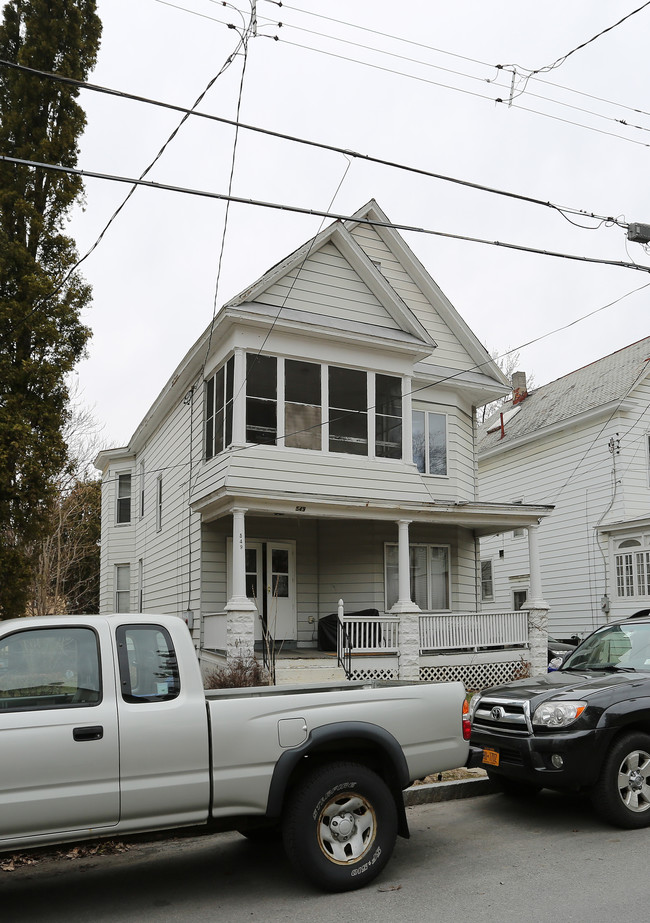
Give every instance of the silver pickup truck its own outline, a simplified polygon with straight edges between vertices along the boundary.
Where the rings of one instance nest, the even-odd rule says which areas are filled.
[[[236,829],[251,837],[282,836],[287,854],[297,869],[323,890],[351,890],[371,881],[387,864],[397,835],[409,836],[401,791],[417,778],[464,765],[468,756],[469,725],[462,683],[416,684],[362,682],[205,691],[191,636],[184,622],[175,616],[111,615],[31,618],[0,622],[0,850],[6,851],[81,839],[208,824],[217,829]]]

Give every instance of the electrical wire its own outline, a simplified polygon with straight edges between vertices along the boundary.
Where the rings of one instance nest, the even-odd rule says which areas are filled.
[[[298,214],[322,217],[344,221],[351,221],[377,227],[383,227],[453,240],[474,243],[527,253],[598,265],[604,265],[650,273],[650,267],[641,264],[572,254],[538,248],[497,240],[492,240],[447,232],[410,225],[356,217],[321,210],[265,201],[141,179],[44,163],[0,154],[0,161],[47,171],[62,172],[80,176],[84,178],[93,178],[217,200],[234,202],[239,204]]]
[[[84,89],[166,109],[271,137],[339,154],[382,166],[457,185],[470,189],[504,197],[558,211],[565,217],[569,214],[595,220],[599,222],[595,229],[603,223],[609,223],[627,229],[627,223],[611,216],[601,216],[583,209],[560,205],[534,197],[458,178],[346,148],[312,140],[211,114],[192,108],[191,109],[152,98],[113,89],[105,86],[79,81],[56,74],[31,68],[1,59],[0,66],[5,66],[46,79],[50,79]],[[592,229],[585,226],[577,225],[586,229]]]

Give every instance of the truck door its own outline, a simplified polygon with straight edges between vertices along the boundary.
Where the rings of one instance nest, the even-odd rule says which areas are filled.
[[[117,722],[111,649],[108,643],[108,626],[100,624],[92,628],[77,622],[71,625],[46,627],[42,625],[18,630],[0,639],[0,839],[104,827],[117,824],[119,818],[119,772]],[[105,663],[101,659],[102,641],[105,648]]]

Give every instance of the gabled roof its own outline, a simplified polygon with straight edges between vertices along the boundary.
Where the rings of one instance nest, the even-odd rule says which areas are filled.
[[[528,393],[523,402],[517,405],[517,413],[507,419],[506,415],[514,408],[511,400],[507,402],[480,428],[478,447],[480,454],[507,448],[517,442],[526,441],[541,431],[560,426],[569,421],[576,422],[581,418],[589,418],[599,412],[611,412],[624,405],[626,399],[636,385],[650,373],[650,337],[647,337]],[[500,413],[504,414],[504,436],[501,435]]]
[[[397,328],[419,339],[433,350],[436,346],[435,341],[355,239],[350,232],[355,222],[342,222],[337,220],[270,269],[254,283],[225,305],[225,309],[239,307],[263,298],[264,293],[283,278],[301,270],[306,260],[323,248],[325,244],[332,243],[356,271],[363,282],[392,318]],[[372,212],[379,207],[372,201],[354,215],[355,219],[370,218]],[[388,220],[382,212],[382,217],[375,220]]]

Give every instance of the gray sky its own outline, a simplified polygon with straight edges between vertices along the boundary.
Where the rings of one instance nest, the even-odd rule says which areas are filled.
[[[241,121],[604,216],[650,223],[650,54],[650,6],[524,86],[511,107],[493,101],[508,97],[511,75],[495,66],[517,64],[519,74],[549,65],[638,7],[643,0],[548,0],[544,3],[468,0],[452,3],[435,0],[296,0],[284,5],[258,0],[258,36],[249,41],[240,116]],[[225,210],[222,202],[140,187],[82,268],[95,294],[85,319],[95,333],[78,373],[83,398],[103,424],[107,444],[125,444],[173,370],[212,317]],[[520,347],[521,365],[541,385],[649,334],[650,287],[526,348],[522,346],[649,283],[650,273],[571,261],[407,232],[405,238],[471,328],[490,349]],[[232,192],[240,197],[351,214],[373,196],[396,223],[590,257],[650,265],[650,257],[639,244],[627,243],[625,230],[569,214],[570,220],[597,230],[578,229],[557,211],[354,160],[349,168],[345,156],[242,131],[239,135]],[[237,45],[238,33],[223,24],[244,22],[231,6],[206,0],[98,0],[104,31],[98,66],[89,79],[97,84],[190,107]],[[78,164],[85,170],[139,177],[180,119],[176,113],[83,91],[88,123]],[[321,219],[244,205],[231,206],[217,297],[219,307],[321,228]],[[156,181],[223,193],[227,192],[234,133],[231,128],[201,119],[188,120],[149,176]],[[88,178],[85,210],[76,212],[69,228],[82,255],[88,250],[129,187]],[[241,54],[215,83],[199,109],[234,119],[244,58]],[[249,0],[234,0],[246,12]]]

